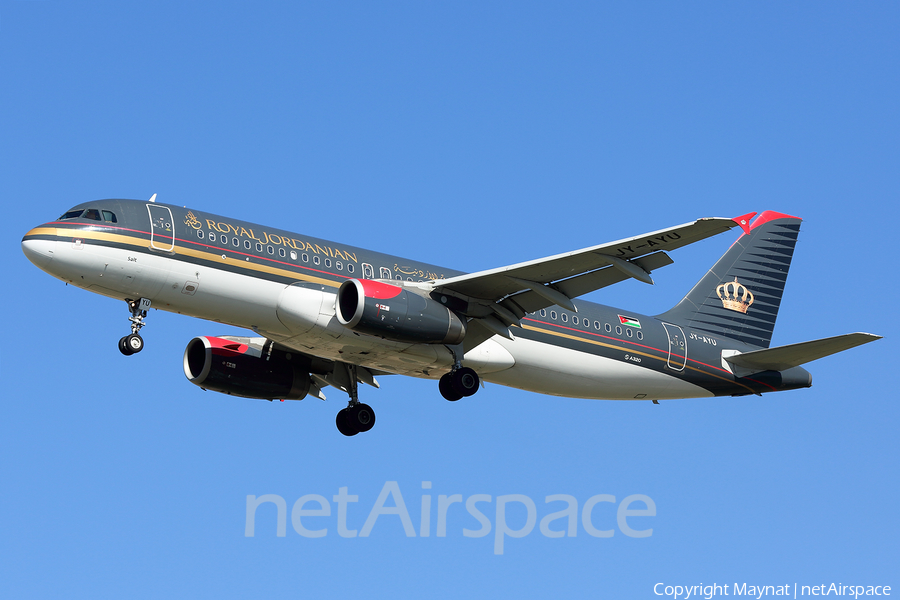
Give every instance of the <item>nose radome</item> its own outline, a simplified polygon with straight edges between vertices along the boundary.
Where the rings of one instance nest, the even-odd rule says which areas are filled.
[[[53,248],[54,242],[48,240],[32,239],[22,239],[22,248],[23,252],[30,261],[43,270],[47,270],[53,259]]]

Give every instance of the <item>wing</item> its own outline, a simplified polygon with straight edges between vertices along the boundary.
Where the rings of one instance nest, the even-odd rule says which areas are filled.
[[[571,299],[629,278],[652,284],[651,271],[673,262],[666,252],[707,238],[739,226],[743,218],[708,218],[631,238],[513,265],[431,282],[434,291],[467,301],[466,315],[479,322],[470,322],[471,338],[468,334],[465,344],[467,350],[496,333],[511,338],[508,327],[519,324],[519,320],[527,313],[554,305],[577,311]]]

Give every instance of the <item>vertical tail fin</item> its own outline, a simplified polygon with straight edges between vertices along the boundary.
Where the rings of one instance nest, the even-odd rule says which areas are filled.
[[[751,212],[741,223],[745,232],[681,301],[675,307],[658,317],[662,320],[684,325],[713,334],[739,340],[756,346],[769,347],[802,219],[771,211],[761,213],[750,225]]]

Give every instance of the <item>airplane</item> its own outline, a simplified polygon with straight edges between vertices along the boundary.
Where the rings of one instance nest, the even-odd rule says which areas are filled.
[[[132,332],[118,340],[119,351],[130,356],[144,349],[141,333],[150,307],[248,329],[254,336],[198,336],[187,343],[182,364],[188,380],[206,390],[255,399],[301,400],[308,396],[323,399],[329,385],[350,396],[335,418],[338,430],[347,437],[371,430],[375,422],[375,410],[359,400],[359,383],[379,388],[378,375],[397,374],[438,380],[439,393],[450,402],[474,395],[485,382],[556,396],[597,399],[660,401],[666,399],[748,395],[810,387],[813,377],[800,365],[881,338],[869,333],[854,333],[776,347],[770,343],[802,219],[772,211],[729,218],[707,218],[626,239],[476,273],[466,273],[197,210],[156,202],[156,193],[148,201],[112,199],[81,203],[54,220],[29,230],[22,239],[23,253],[39,268],[68,284],[127,302]],[[740,237],[676,306],[654,317],[574,298],[630,278],[652,284],[651,272],[673,262],[667,252],[739,227]]]

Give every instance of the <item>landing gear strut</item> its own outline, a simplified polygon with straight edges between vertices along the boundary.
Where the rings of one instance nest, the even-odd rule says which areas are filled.
[[[131,323],[132,333],[121,338],[117,344],[121,353],[127,356],[140,352],[144,347],[144,342],[139,332],[145,324],[144,319],[147,315],[147,310],[150,308],[151,300],[142,298],[138,300],[127,299],[128,306],[132,316],[128,318]]]
[[[358,402],[358,379],[355,365],[345,364],[346,372],[349,380],[347,384],[350,399],[347,407],[338,412],[336,419],[337,429],[347,437],[371,430],[375,423],[375,412],[369,405]]]

